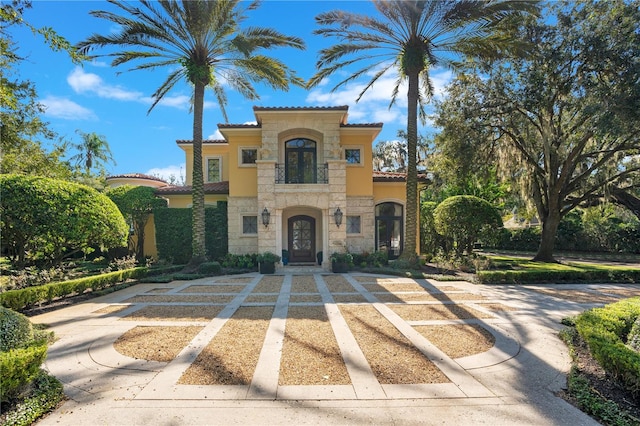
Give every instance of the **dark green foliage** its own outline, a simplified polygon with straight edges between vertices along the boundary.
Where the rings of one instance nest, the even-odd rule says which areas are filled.
[[[49,302],[55,299],[83,293],[90,288],[93,291],[101,290],[114,284],[120,283],[128,279],[135,279],[143,277],[147,274],[147,267],[139,267],[137,268],[117,271],[105,274],[38,286],[34,286],[16,290],[10,290],[0,294],[0,305],[10,308],[17,311],[45,302]]]
[[[34,379],[40,370],[40,366],[46,357],[47,349],[47,343],[15,349],[5,352],[0,352],[0,370],[2,373],[0,376],[0,401],[5,402],[17,396],[24,387]]]
[[[181,264],[188,263],[192,256],[192,210],[179,208],[158,208],[153,210],[156,232],[156,244],[159,258]],[[227,254],[228,248],[227,215],[227,202],[218,202],[215,208],[209,207],[205,208],[205,232],[207,255],[210,259],[221,259]]]
[[[630,269],[575,271],[571,270],[563,271],[512,270],[499,270],[477,271],[476,278],[479,283],[488,284],[516,284],[539,283],[640,283],[640,270],[628,268]]]
[[[4,307],[0,307],[0,351],[4,352],[26,346],[34,337],[33,328],[27,317],[19,313]]]
[[[468,254],[472,253],[474,243],[481,237],[486,240],[490,239],[492,234],[495,235],[497,230],[502,228],[502,220],[497,210],[487,201],[474,196],[461,195],[450,197],[438,205],[433,212],[436,231],[441,235],[453,241],[456,254],[460,257],[465,250]]]
[[[167,207],[167,200],[155,196],[155,189],[150,187],[123,185],[107,191],[107,196],[115,203],[122,214],[133,226],[134,235],[129,235],[129,245],[132,246],[132,236],[136,236],[136,242],[135,253],[138,261],[144,260],[144,251],[145,227],[154,209]]]
[[[257,270],[258,260],[258,254],[251,254],[237,255],[228,253],[221,259],[222,267],[230,269],[236,269]]]
[[[443,242],[443,238],[437,231],[435,225],[434,213],[437,203],[430,201],[421,203],[420,216],[420,249],[422,254],[427,254],[432,256],[436,253],[438,248],[442,246]]]
[[[585,209],[577,209],[571,212],[560,222],[556,236],[555,244],[556,250],[591,252],[613,252],[640,253],[640,222],[632,218],[625,218],[626,220],[617,215],[621,210],[616,210],[616,215],[612,211],[612,206],[606,207],[596,207]],[[536,251],[540,243],[541,231],[539,227],[503,230],[495,247],[505,250],[530,251]]]
[[[635,321],[640,315],[640,297],[636,298],[628,299],[600,308],[595,308],[584,312],[576,318],[576,328],[579,334],[587,343],[593,356],[607,373],[617,379],[640,403],[640,354],[624,344]]]
[[[2,194],[2,203],[0,207],[0,223],[4,242],[8,247],[11,259],[18,265],[40,261],[55,264],[70,254],[94,246],[115,247],[125,245],[128,228],[118,208],[108,197],[89,187],[71,182],[35,176],[9,175],[1,175],[0,180],[0,190]]]
[[[221,273],[222,268],[220,263],[215,261],[213,262],[205,262],[199,265],[198,268],[198,273],[206,275],[217,275]]]
[[[388,257],[388,253],[383,251],[376,251],[378,252],[370,253],[367,252],[359,254],[353,254],[353,264],[358,267],[381,267],[389,265]]]
[[[627,338],[627,344],[633,349],[638,352],[640,352],[640,316],[638,316],[635,321]]]
[[[614,402],[606,399],[591,387],[586,377],[581,374],[574,365],[567,378],[567,391],[577,402],[579,408],[588,414],[593,416],[605,425],[628,426],[634,426],[638,424],[637,420],[626,413]]]
[[[173,280],[182,281],[194,280],[204,278],[207,276],[203,274],[178,273],[180,274],[174,274],[173,276]]]
[[[40,417],[55,408],[64,397],[63,386],[55,377],[49,375],[41,369],[32,384],[32,389],[28,396],[22,401],[16,405],[15,409],[6,415],[3,426],[30,426]]]

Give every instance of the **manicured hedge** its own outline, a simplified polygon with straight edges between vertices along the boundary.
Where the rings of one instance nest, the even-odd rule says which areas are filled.
[[[0,352],[0,370],[2,373],[0,376],[0,401],[5,402],[17,396],[24,386],[32,381],[38,374],[47,352],[47,342],[38,345],[22,348],[15,349],[5,352]]]
[[[148,268],[144,267],[140,267],[131,269],[118,271],[105,274],[81,278],[62,282],[24,288],[16,290],[10,290],[0,294],[0,305],[19,311],[43,302],[49,302],[57,298],[61,298],[77,294],[81,294],[85,291],[89,289],[96,291],[124,281],[128,279],[137,279],[146,276]]]
[[[575,319],[576,330],[587,343],[593,356],[607,373],[610,374],[618,380],[633,394],[636,399],[640,399],[640,354],[625,344],[635,321],[640,315],[640,296],[608,305],[602,308],[595,308],[584,312]]]
[[[154,212],[154,218],[156,237],[156,244],[159,258],[173,262],[185,264],[190,261],[192,252],[192,210],[188,208],[156,208]],[[216,207],[205,207],[205,243],[208,258],[215,260],[223,257],[228,253],[227,202],[218,202]]]
[[[539,283],[640,283],[640,269],[629,269],[592,270],[584,271],[540,271],[518,270],[498,270],[478,271],[476,275],[477,281],[483,284],[516,284]]]

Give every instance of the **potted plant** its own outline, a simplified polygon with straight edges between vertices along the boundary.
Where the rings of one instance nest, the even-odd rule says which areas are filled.
[[[282,264],[286,266],[289,262],[289,252],[287,249],[283,249],[282,252]]]
[[[273,274],[275,271],[275,264],[280,261],[281,257],[271,252],[265,252],[260,254],[259,254],[257,259],[259,267],[259,272],[263,274]]]
[[[353,256],[348,252],[341,253],[337,252],[333,252],[330,258],[332,265],[332,271],[335,273],[343,273],[349,271],[353,265]]]

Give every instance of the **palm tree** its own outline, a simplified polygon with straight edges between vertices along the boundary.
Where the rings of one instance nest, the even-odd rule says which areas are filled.
[[[246,11],[257,9],[259,1],[248,3],[239,0],[193,1],[162,0],[156,1],[143,0],[134,5],[114,0],[108,1],[125,12],[127,16],[105,11],[91,11],[92,15],[116,23],[119,29],[116,33],[108,35],[95,34],[77,45],[80,52],[86,54],[92,49],[105,46],[120,47],[124,49],[118,52],[101,55],[113,57],[112,65],[116,66],[134,60],[143,61],[131,70],[144,70],[166,67],[170,69],[168,76],[153,95],[154,100],[148,112],[180,81],[184,79],[193,86],[193,169],[192,188],[193,234],[191,267],[201,263],[205,258],[204,205],[204,188],[202,164],[202,132],[204,93],[207,87],[212,89],[222,111],[224,120],[228,121],[225,107],[227,103],[224,83],[250,100],[260,99],[253,84],[262,81],[273,88],[287,90],[290,83],[301,85],[301,81],[283,62],[255,52],[260,50],[280,46],[286,46],[304,49],[304,43],[300,38],[288,37],[270,28],[254,27],[243,30],[239,27],[246,18]]]
[[[90,170],[99,163],[113,162],[115,164],[109,145],[105,137],[96,133],[87,133],[77,130],[77,133],[82,137],[82,142],[72,145],[80,152],[70,158],[71,161],[75,161],[78,166],[83,166],[87,174],[89,174]]]
[[[318,86],[326,77],[336,72],[357,65],[362,66],[336,85],[334,90],[372,71],[374,75],[361,92],[356,102],[369,90],[380,77],[390,71],[396,72],[398,76],[391,98],[389,108],[395,103],[402,83],[407,82],[407,167],[405,247],[401,258],[410,261],[416,261],[417,195],[417,180],[416,157],[418,134],[418,113],[424,125],[426,116],[423,106],[433,97],[434,89],[429,72],[436,67],[449,67],[455,70],[461,67],[460,59],[471,57],[487,57],[496,56],[515,44],[500,27],[508,18],[515,18],[526,13],[536,13],[538,9],[536,0],[459,0],[455,1],[433,0],[418,1],[412,0],[399,1],[373,0],[373,4],[379,13],[379,18],[337,10],[322,13],[315,18],[321,28],[314,33],[327,37],[337,37],[341,42],[321,50],[317,66],[318,70],[308,83],[308,87]]]

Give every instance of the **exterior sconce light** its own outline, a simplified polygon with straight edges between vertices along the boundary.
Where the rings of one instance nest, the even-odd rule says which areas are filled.
[[[261,214],[263,226],[264,224],[265,228],[267,228],[269,224],[270,220],[270,213],[265,206]]]
[[[335,223],[338,228],[339,228],[342,222],[343,216],[343,214],[339,207],[338,207],[333,214]]]

